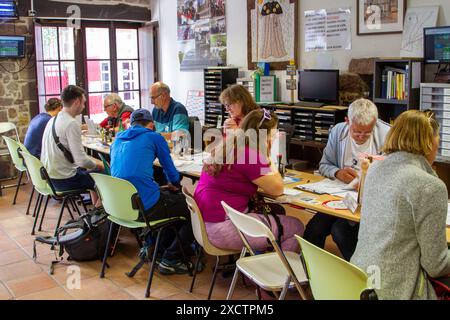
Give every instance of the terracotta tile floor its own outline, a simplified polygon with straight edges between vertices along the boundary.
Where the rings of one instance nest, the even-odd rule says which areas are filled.
[[[37,243],[37,251],[38,257],[35,263],[32,258],[34,236],[30,235],[33,223],[33,218],[25,213],[31,188],[29,184],[21,187],[16,205],[11,205],[14,194],[14,188],[3,189],[3,194],[0,198],[0,300],[13,299],[98,299],[115,300],[144,299],[144,293],[146,286],[149,268],[146,266],[136,274],[134,278],[128,278],[124,273],[129,271],[138,260],[137,255],[138,249],[134,238],[128,230],[122,230],[119,243],[114,256],[108,260],[110,267],[107,271],[104,279],[99,279],[99,273],[101,266],[101,261],[83,262],[76,262],[64,260],[63,264],[56,265],[54,275],[49,275],[48,271],[50,262],[54,259],[54,255],[49,246]],[[193,293],[189,293],[188,289],[192,278],[187,275],[162,276],[156,270],[153,282],[150,299],[202,300],[207,298],[215,257],[207,257],[207,266],[203,272],[198,274]],[[60,206],[58,202],[51,200],[47,212],[42,231],[36,233],[40,235],[48,235],[53,232]],[[215,283],[212,299],[225,299],[231,280],[231,276],[224,278],[220,272]],[[245,285],[239,280],[233,299],[256,300],[255,287],[249,284]],[[311,216],[309,213],[288,210],[288,214],[297,215],[305,224]],[[80,270],[80,288],[73,288],[78,283],[72,276],[76,267]],[[337,254],[337,249],[329,239],[326,248]],[[294,292],[289,292],[287,299],[298,299],[298,294]]]

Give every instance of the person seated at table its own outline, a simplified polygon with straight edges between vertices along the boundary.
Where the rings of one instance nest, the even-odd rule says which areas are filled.
[[[42,143],[42,139],[46,126],[50,119],[58,114],[62,109],[62,104],[60,99],[56,98],[50,98],[45,105],[46,113],[40,113],[33,118],[30,122],[25,136],[24,145],[32,155],[39,159],[40,159],[41,155]]]
[[[125,104],[117,93],[113,93],[106,96],[104,100],[104,110],[108,116],[98,125],[103,128],[110,126],[117,131],[120,123],[120,118],[125,127],[128,122],[131,114],[134,110],[133,108]]]
[[[180,188],[180,176],[172,160],[168,146],[164,138],[149,128],[153,120],[151,113],[145,109],[140,109],[133,112],[130,119],[131,127],[127,130],[119,133],[111,147],[111,175],[120,178],[127,180],[135,186],[143,202],[144,208],[144,215],[151,221],[163,219],[175,216],[182,216],[186,218],[178,232],[186,257],[192,254],[190,247],[194,239],[190,222],[190,215],[184,195],[178,192]],[[170,229],[163,234],[165,239],[161,243],[170,242],[164,252],[158,268],[161,274],[188,273],[188,268],[182,261],[182,254],[174,234],[169,234]],[[158,184],[153,179],[154,168],[153,163],[157,157],[169,180],[168,189],[160,189]]]
[[[221,248],[239,250],[243,247],[243,243],[235,227],[227,217],[221,203],[223,201],[240,212],[248,213],[270,226],[275,236],[279,236],[280,228],[271,214],[269,224],[262,212],[249,212],[249,203],[259,188],[266,194],[276,197],[282,195],[284,190],[282,177],[279,172],[270,162],[269,156],[270,150],[270,139],[277,127],[278,120],[275,113],[271,113],[267,110],[254,110],[243,119],[240,128],[244,131],[238,130],[235,135],[228,135],[224,143],[222,142],[212,153],[211,157],[204,166],[194,196],[204,219],[209,240],[214,245]],[[278,218],[283,231],[281,235],[281,246],[284,250],[299,251],[299,246],[293,234],[303,234],[303,225],[297,218],[280,215]],[[266,250],[269,245],[265,238],[248,238],[250,245],[256,250]],[[256,131],[256,137],[264,137],[264,143],[259,142],[259,138],[253,139],[245,139],[245,144],[241,146],[235,142],[240,140],[236,135],[245,135],[252,130]],[[226,161],[230,155],[234,155],[233,161]],[[235,146],[226,151],[229,144]],[[266,132],[267,136],[263,136],[262,132]]]
[[[409,110],[399,115],[388,135],[383,150],[387,156],[384,160],[373,163],[368,170],[363,190],[361,216],[357,247],[350,261],[364,270],[373,270],[373,266],[377,267],[378,285],[375,289],[379,299],[436,299],[436,294],[428,277],[435,278],[450,275],[450,252],[447,247],[446,232],[446,224],[448,195],[446,185],[439,179],[431,166],[435,159],[439,146],[439,126],[432,113],[415,110]]]
[[[150,88],[151,102],[155,107],[152,112],[155,126],[155,131],[163,135],[166,140],[170,140],[173,132],[180,131],[186,134],[189,132],[189,122],[188,113],[184,105],[170,97],[170,88],[164,82],[155,82]]]
[[[84,150],[82,143],[81,130],[76,117],[82,113],[85,107],[86,100],[84,88],[73,85],[69,85],[62,90],[61,97],[63,107],[62,111],[48,122],[43,135],[41,160],[49,175],[57,191],[80,190],[94,190],[95,183],[87,170],[103,171],[104,167],[101,161],[89,157]],[[92,202],[98,207],[102,204],[94,191],[91,191]],[[54,127],[55,133],[60,142],[59,146],[56,144],[53,132]]]
[[[230,117],[224,121],[223,128],[226,130],[234,130],[238,128],[240,123],[246,115],[252,111],[260,108],[256,103],[251,95],[245,87],[241,85],[235,84],[225,89],[221,94],[219,98],[220,102],[224,105]]]
[[[360,155],[364,153],[373,155],[380,154],[387,134],[390,128],[388,124],[378,119],[378,114],[377,107],[370,101],[366,99],[358,99],[349,106],[348,116],[344,122],[338,124],[330,130],[328,142],[324,150],[322,158],[319,165],[319,171],[321,175],[331,179],[337,179],[347,184],[358,177],[358,172],[360,164]],[[317,213],[308,223],[305,230],[304,238],[319,247],[324,248],[326,237],[331,234],[335,243],[336,243],[345,259],[349,260],[355,249],[357,241],[358,228],[358,224],[350,221],[333,216],[321,213]]]

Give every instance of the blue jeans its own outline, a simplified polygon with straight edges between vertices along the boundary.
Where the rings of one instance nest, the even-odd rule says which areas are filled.
[[[78,167],[76,175],[70,178],[64,179],[51,179],[52,182],[56,190],[58,191],[83,190],[94,190],[95,184],[94,180],[92,178],[88,173],[92,172]]]

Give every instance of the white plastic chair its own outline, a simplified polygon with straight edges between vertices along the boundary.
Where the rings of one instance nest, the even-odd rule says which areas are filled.
[[[300,284],[309,282],[304,270],[303,264],[298,253],[287,251],[283,252],[277,243],[275,237],[270,229],[263,223],[250,215],[244,214],[232,208],[223,201],[220,201],[230,219],[240,233],[245,245],[242,250],[241,256],[236,263],[236,270],[227,296],[227,300],[231,299],[240,271],[260,287],[269,291],[281,291],[279,299],[283,301],[289,287],[296,287],[302,299],[307,300],[306,295]],[[252,237],[264,237],[269,239],[275,250],[275,252],[266,253],[257,255],[245,256],[252,249],[242,234]]]

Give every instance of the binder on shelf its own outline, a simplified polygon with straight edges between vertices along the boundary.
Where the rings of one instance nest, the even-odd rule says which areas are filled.
[[[272,102],[276,101],[276,76],[274,75],[264,76],[260,76],[258,75],[255,80],[256,84],[255,97],[256,102]]]

